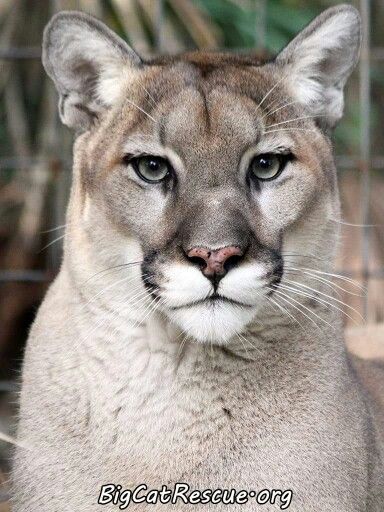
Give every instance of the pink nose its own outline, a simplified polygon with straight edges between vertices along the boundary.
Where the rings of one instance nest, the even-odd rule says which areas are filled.
[[[190,249],[187,253],[188,258],[194,263],[198,264],[200,266],[201,270],[205,276],[210,277],[215,275],[224,276],[231,267],[236,265],[243,255],[243,251],[239,247],[233,246],[229,246],[215,250],[211,250],[201,247],[197,247]]]

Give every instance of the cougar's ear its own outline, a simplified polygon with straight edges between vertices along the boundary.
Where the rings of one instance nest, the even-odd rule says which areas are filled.
[[[328,128],[332,128],[342,116],[344,103],[343,89],[347,80],[358,60],[361,38],[361,28],[360,15],[354,7],[345,4],[327,9],[312,22],[291,42],[285,47],[277,57],[275,62],[284,68],[283,72],[286,73],[288,85],[293,96],[315,116],[319,116],[319,123]]]
[[[45,29],[43,40],[43,64],[48,75],[52,78],[60,95],[59,110],[63,123],[79,131],[86,131],[101,114],[117,100],[124,84],[131,75],[138,71],[142,64],[141,59],[128,45],[101,22],[88,15],[79,12],[63,11],[54,16]]]

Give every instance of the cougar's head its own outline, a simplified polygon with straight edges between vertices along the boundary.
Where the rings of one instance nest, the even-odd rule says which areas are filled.
[[[360,24],[358,12],[350,6],[343,5],[327,10],[299,34],[273,61],[262,63],[252,56],[195,52],[145,61],[100,22],[81,13],[63,12],[53,18],[45,32],[43,61],[60,94],[60,114],[63,122],[79,132],[75,153],[77,176],[75,183],[78,206],[75,219],[88,235],[88,250],[111,266],[127,263],[139,258],[142,263],[133,270],[149,297],[156,301],[160,311],[187,334],[200,341],[225,342],[258,317],[293,261],[314,252],[321,258],[329,258],[333,244],[329,223],[338,213],[336,178],[329,135],[343,112],[343,87],[357,60],[360,42]]]

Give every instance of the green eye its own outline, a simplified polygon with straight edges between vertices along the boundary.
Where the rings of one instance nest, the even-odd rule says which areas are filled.
[[[164,180],[170,173],[170,166],[167,160],[163,158],[155,156],[144,156],[132,159],[130,162],[133,166],[136,173],[140,178],[149,183],[158,183]]]
[[[288,155],[276,154],[269,153],[263,154],[254,157],[251,163],[250,168],[251,175],[259,180],[266,181],[273,180],[280,174],[284,167],[288,159]]]

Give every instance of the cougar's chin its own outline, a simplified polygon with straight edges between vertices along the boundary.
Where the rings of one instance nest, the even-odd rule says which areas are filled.
[[[217,297],[213,298],[168,311],[168,315],[171,320],[187,334],[201,343],[225,344],[234,336],[242,331],[247,324],[252,320],[255,314],[255,308],[243,305],[228,299]]]

